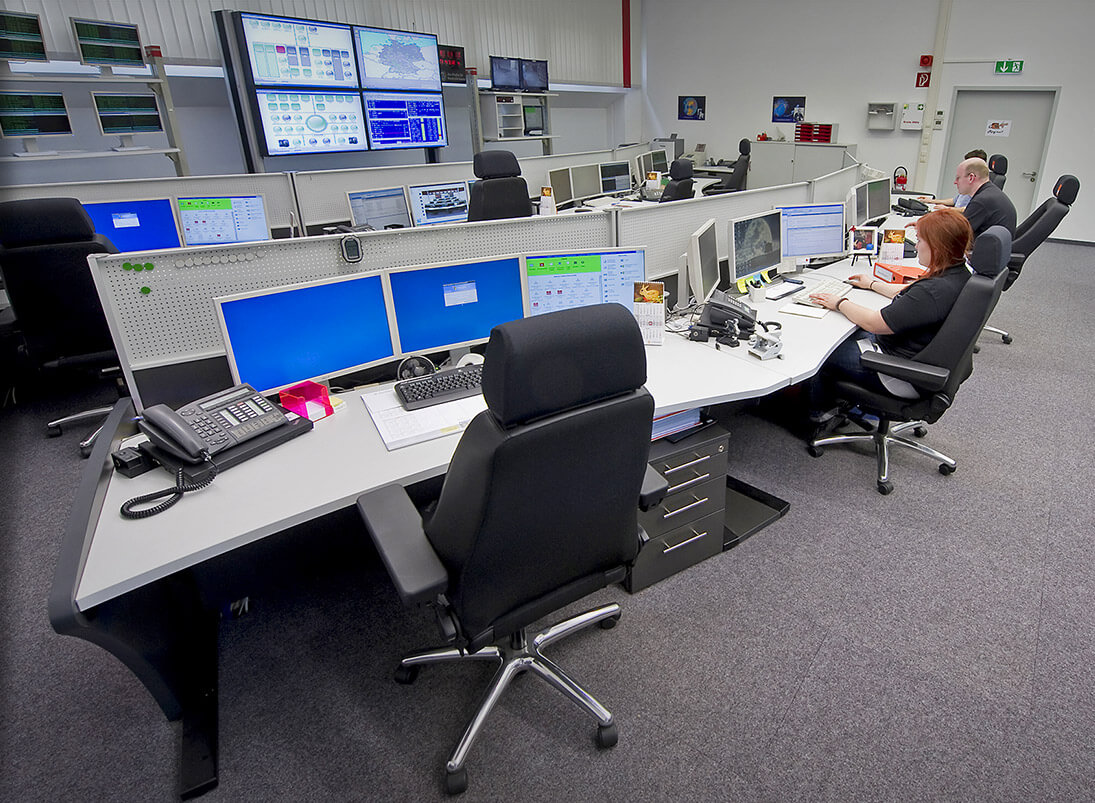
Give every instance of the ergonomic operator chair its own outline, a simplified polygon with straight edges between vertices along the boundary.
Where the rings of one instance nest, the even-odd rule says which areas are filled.
[[[1017,280],[1027,259],[1053,232],[1068,213],[1078,194],[1079,182],[1075,176],[1067,174],[1061,176],[1054,185],[1053,196],[1045,201],[1018,226],[1012,245],[1012,251],[1007,267],[1007,278],[1004,285],[1005,292]],[[1004,344],[1010,344],[1013,338],[1007,331],[991,326],[986,326],[984,330],[999,334]]]
[[[473,161],[473,171],[479,180],[472,185],[469,203],[468,221],[490,220],[532,216],[533,210],[526,181],[521,176],[521,168],[515,155],[510,151],[494,150],[475,153]]]
[[[999,298],[1006,276],[1005,268],[1011,248],[1011,236],[1003,226],[992,226],[977,238],[969,261],[975,272],[968,280],[937,335],[912,359],[876,352],[862,354],[862,364],[884,375],[897,378],[911,385],[910,399],[846,380],[835,380],[834,387],[836,397],[880,419],[874,432],[836,435],[813,440],[807,449],[812,456],[820,457],[825,446],[847,443],[874,442],[877,462],[877,490],[885,496],[894,489],[889,477],[889,454],[891,445],[901,445],[940,461],[939,472],[947,476],[956,470],[955,460],[902,434],[910,431],[919,438],[926,434],[926,425],[937,421],[952,404],[959,387],[973,371],[972,355],[977,336]]]
[[[703,188],[702,194],[706,196],[740,191],[746,189],[746,178],[750,160],[751,148],[751,143],[749,139],[743,138],[739,143],[739,157],[732,163],[722,162],[718,163],[723,166],[730,165],[732,172],[724,176],[720,181]]]
[[[95,233],[93,222],[78,200],[71,198],[43,198],[0,202],[0,266],[23,345],[23,351],[35,368],[57,370],[73,369],[98,372],[117,367],[118,359],[87,261],[88,254],[118,253],[108,238]],[[67,416],[47,423],[48,434],[59,435],[65,425],[105,417],[112,407],[104,407]],[[87,455],[98,433],[98,428],[80,444],[81,454]]]
[[[670,179],[664,188],[659,202],[667,202],[693,198],[693,163],[687,159],[676,159],[670,165],[669,173]]]
[[[418,511],[402,486],[387,486],[361,496],[357,506],[404,603],[432,605],[448,646],[407,655],[396,671],[396,681],[411,684],[423,664],[465,660],[498,662],[499,667],[481,703],[446,766],[445,790],[454,795],[467,789],[466,756],[500,696],[517,675],[530,670],[598,720],[597,744],[611,748],[619,738],[614,717],[540,650],[592,624],[611,629],[621,615],[619,604],[609,604],[573,617],[534,635],[526,631],[533,622],[625,577],[643,538],[636,511],[650,508],[664,497],[666,485],[647,465],[654,400],[645,389],[646,365],[641,334],[629,311],[614,303],[557,312],[507,323],[492,330],[485,357],[483,391],[488,409],[471,420],[456,449],[437,501]]]
[[[1007,157],[1001,154],[995,154],[989,157],[988,164],[990,173],[989,177],[992,182],[997,185],[1000,189],[1004,188],[1008,166],[1008,162]]]

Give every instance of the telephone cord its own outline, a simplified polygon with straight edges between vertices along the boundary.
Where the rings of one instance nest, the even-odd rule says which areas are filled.
[[[129,519],[143,519],[160,513],[168,509],[178,502],[184,493],[200,490],[210,485],[217,475],[218,471],[217,465],[212,461],[207,453],[203,453],[204,458],[211,468],[209,476],[199,482],[187,484],[184,480],[184,472],[183,467],[179,467],[175,474],[175,486],[152,493],[135,497],[123,503],[119,511],[123,517]],[[138,510],[133,508],[139,505],[147,504],[163,497],[168,497],[155,506]]]

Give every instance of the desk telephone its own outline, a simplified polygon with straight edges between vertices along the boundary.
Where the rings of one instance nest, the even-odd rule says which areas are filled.
[[[733,328],[733,322],[737,323],[737,329],[740,334],[747,336],[752,333],[758,323],[756,313],[753,309],[742,302],[729,297],[725,297],[721,300],[712,298],[705,303],[704,310],[701,316],[701,324],[715,330],[724,330]]]

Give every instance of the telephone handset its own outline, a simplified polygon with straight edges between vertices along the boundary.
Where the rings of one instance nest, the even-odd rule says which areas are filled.
[[[701,316],[701,324],[714,329],[723,329],[730,328],[729,323],[732,320],[736,321],[739,332],[746,335],[751,334],[756,326],[757,318],[756,313],[752,308],[737,300],[729,297],[725,297],[721,300],[712,298],[705,303],[704,310]]]

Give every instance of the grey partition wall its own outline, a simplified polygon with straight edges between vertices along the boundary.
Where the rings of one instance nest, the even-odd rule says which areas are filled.
[[[810,198],[812,203],[833,202],[843,202],[851,188],[862,180],[860,165],[854,165],[815,179],[810,182],[811,188]]]

